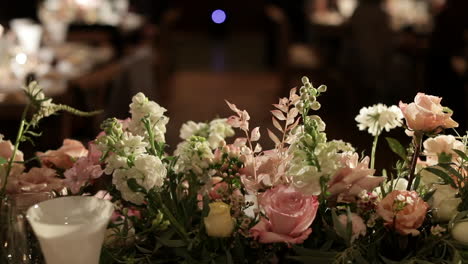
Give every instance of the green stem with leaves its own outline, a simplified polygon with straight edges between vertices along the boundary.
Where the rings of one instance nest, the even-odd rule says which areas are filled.
[[[373,143],[372,148],[371,156],[370,169],[374,169],[375,167],[375,159],[377,146],[379,135],[378,133],[377,135],[375,135]]]
[[[423,136],[423,133],[419,131],[414,131],[413,140],[414,151],[410,165],[410,170],[408,182],[407,191],[411,190],[412,184],[414,180],[415,176],[415,172],[418,158],[420,154]]]

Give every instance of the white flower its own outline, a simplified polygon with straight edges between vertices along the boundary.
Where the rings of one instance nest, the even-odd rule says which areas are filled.
[[[227,119],[213,119],[209,124],[200,122],[196,123],[192,121],[188,121],[187,123],[183,124],[180,130],[180,138],[184,139],[188,139],[192,136],[197,136],[202,137],[207,139],[211,148],[215,149],[224,145],[226,137],[234,136],[234,131],[231,126],[227,123]]]
[[[114,171],[113,178],[113,183],[122,194],[122,198],[135,204],[142,204],[144,201],[144,194],[138,192],[138,193],[133,192],[128,186],[127,181],[132,178],[135,179],[138,184],[147,190],[156,187],[162,186],[167,173],[167,171],[164,165],[158,157],[145,154],[143,154],[136,157],[134,163],[135,166],[127,169],[118,169]]]
[[[230,137],[234,135],[235,133],[231,126],[227,123],[227,119],[215,119],[210,122],[209,127],[209,132],[208,141],[212,149],[215,149],[222,146],[226,137]]]
[[[212,151],[208,142],[202,137],[192,136],[189,140],[179,143],[173,155],[178,156],[178,158],[175,170],[177,173],[190,171],[194,172],[198,174],[202,174],[204,170],[208,168],[214,157]]]
[[[180,138],[185,140],[189,138],[194,135],[205,137],[207,136],[206,133],[209,130],[207,129],[208,125],[207,124],[202,122],[196,123],[193,121],[189,121],[185,123],[181,126],[180,133]],[[199,134],[201,133],[199,132],[203,130],[207,131],[203,134]]]
[[[452,161],[456,162],[458,157],[457,153],[452,150],[455,149],[465,152],[465,146],[462,142],[457,140],[454,136],[450,135],[439,135],[439,136],[425,140],[423,144],[424,148],[424,153],[427,158],[426,160],[429,166],[434,165],[438,163],[438,155],[442,153],[449,154],[447,155],[452,155]]]
[[[124,168],[128,168],[128,158],[114,154],[111,154],[106,160],[106,167],[104,171],[107,175],[111,174],[116,170]]]
[[[128,156],[132,155],[136,156],[142,154],[146,152],[146,148],[148,145],[148,143],[144,141],[144,137],[137,135],[135,136],[128,132],[124,132],[122,136],[121,140],[116,143],[115,146],[117,152],[121,155]]]
[[[462,221],[457,223],[456,223],[453,228],[451,233],[453,238],[457,241],[466,245],[468,245],[468,221]]]
[[[461,202],[461,198],[455,198],[458,190],[454,188],[449,185],[434,185],[436,190],[432,198],[431,204],[432,204],[435,219],[440,222],[445,222],[450,221],[452,217],[458,213],[458,206]]]
[[[295,186],[305,193],[312,195],[317,195],[321,193],[320,180],[321,177],[331,177],[342,166],[340,153],[348,151],[354,151],[354,148],[349,144],[339,140],[335,140],[326,142],[325,134],[321,133],[323,137],[314,150],[320,169],[316,166],[308,162],[308,154],[301,145],[310,143],[310,135],[305,135],[297,142],[290,146],[290,153],[293,157],[290,163],[289,169],[287,174],[291,176]]]
[[[402,191],[407,189],[408,182],[406,179],[402,178],[398,178],[396,179],[387,181],[383,186],[385,193],[389,193],[390,191],[397,190]],[[374,191],[378,196],[382,196],[382,189],[381,187],[377,187]]]
[[[129,124],[129,129],[133,134],[143,136],[147,139],[147,132],[142,120],[147,117],[154,134],[155,140],[159,142],[165,142],[166,125],[170,119],[164,115],[166,109],[162,107],[154,101],[150,101],[144,94],[140,92],[133,97],[130,106],[130,113],[133,115]]]
[[[367,129],[369,133],[375,136],[380,134],[384,128],[388,132],[389,130],[402,125],[403,115],[399,107],[393,105],[389,107],[382,104],[378,104],[370,107],[363,107],[360,111],[359,115],[355,119],[358,123],[359,130],[365,130]]]

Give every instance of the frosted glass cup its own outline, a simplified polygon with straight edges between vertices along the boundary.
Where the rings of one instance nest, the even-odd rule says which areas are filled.
[[[101,250],[107,225],[114,210],[113,205],[110,201],[100,199],[88,196],[69,196],[50,200],[36,204],[29,208],[27,212],[27,218],[31,225],[40,243],[42,251],[47,264],[81,264],[85,263],[90,264],[98,264]]]

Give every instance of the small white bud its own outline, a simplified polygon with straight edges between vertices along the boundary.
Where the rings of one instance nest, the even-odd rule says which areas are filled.
[[[325,85],[321,85],[318,87],[318,91],[321,93],[323,93],[327,91],[327,86]]]
[[[311,109],[315,111],[319,110],[321,106],[319,102],[318,101],[314,101],[311,105]]]

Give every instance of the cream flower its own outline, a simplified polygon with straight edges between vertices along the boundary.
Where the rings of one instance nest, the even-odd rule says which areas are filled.
[[[147,190],[149,190],[154,187],[159,187],[163,185],[167,172],[166,168],[159,158],[155,156],[143,154],[136,157],[134,162],[135,166],[127,169],[118,169],[114,171],[113,178],[113,183],[121,193],[123,198],[124,199],[135,204],[142,204],[144,201],[144,194],[134,192],[128,187],[127,181],[132,178],[135,179],[138,184]]]
[[[342,166],[340,153],[348,151],[354,151],[354,148],[349,144],[345,142],[337,140],[326,142],[325,134],[321,133],[323,137],[315,146],[314,153],[317,158],[319,169],[316,164],[311,164],[308,160],[309,153],[305,152],[303,145],[306,144],[311,144],[311,140],[310,135],[305,135],[290,147],[290,153],[293,157],[290,163],[289,170],[287,174],[291,176],[294,184],[297,188],[307,194],[317,195],[321,193],[320,182],[320,178],[323,177],[329,178]]]
[[[375,136],[378,135],[385,129],[387,132],[394,128],[402,125],[403,115],[401,111],[397,106],[393,105],[389,107],[383,104],[379,104],[369,107],[363,107],[360,111],[359,115],[355,119],[358,123],[359,130],[365,130],[367,129],[369,133]]]
[[[457,140],[454,136],[450,135],[439,135],[439,136],[425,140],[423,144],[424,148],[423,154],[427,156],[426,161],[429,166],[434,165],[438,163],[438,155],[442,153],[449,154],[447,155],[452,155],[452,161],[457,162],[458,154],[452,150],[455,149],[459,150],[463,152],[465,151],[465,146],[462,142]]]
[[[193,136],[187,141],[181,142],[177,147],[174,153],[174,155],[179,157],[175,166],[175,170],[177,173],[191,171],[198,174],[202,174],[204,170],[208,168],[214,157],[211,149],[209,144],[206,139],[202,137]]]
[[[130,106],[130,112],[132,116],[129,126],[129,129],[133,134],[142,136],[147,137],[147,132],[145,127],[142,121],[144,118],[148,118],[152,129],[154,134],[155,140],[159,142],[165,142],[166,125],[170,119],[164,115],[166,109],[162,107],[154,101],[150,101],[144,94],[140,92],[133,97]]]
[[[208,138],[207,138],[211,148],[214,149],[222,146],[224,142],[225,138],[233,136],[235,134],[234,131],[231,126],[227,123],[227,119],[215,119],[210,122],[209,127],[209,133]]]
[[[436,220],[442,222],[446,222],[450,221],[452,217],[458,213],[457,207],[461,202],[461,198],[455,198],[458,190],[454,188],[449,185],[434,185],[436,191],[435,192],[432,198],[432,206],[434,210],[434,215]]]
[[[204,135],[199,135],[200,131],[205,130],[207,130],[207,126],[208,126],[206,123],[200,122],[197,123],[193,121],[188,121],[182,125],[179,136],[180,138],[185,140],[189,138],[194,135],[198,135],[200,136],[207,137]]]

